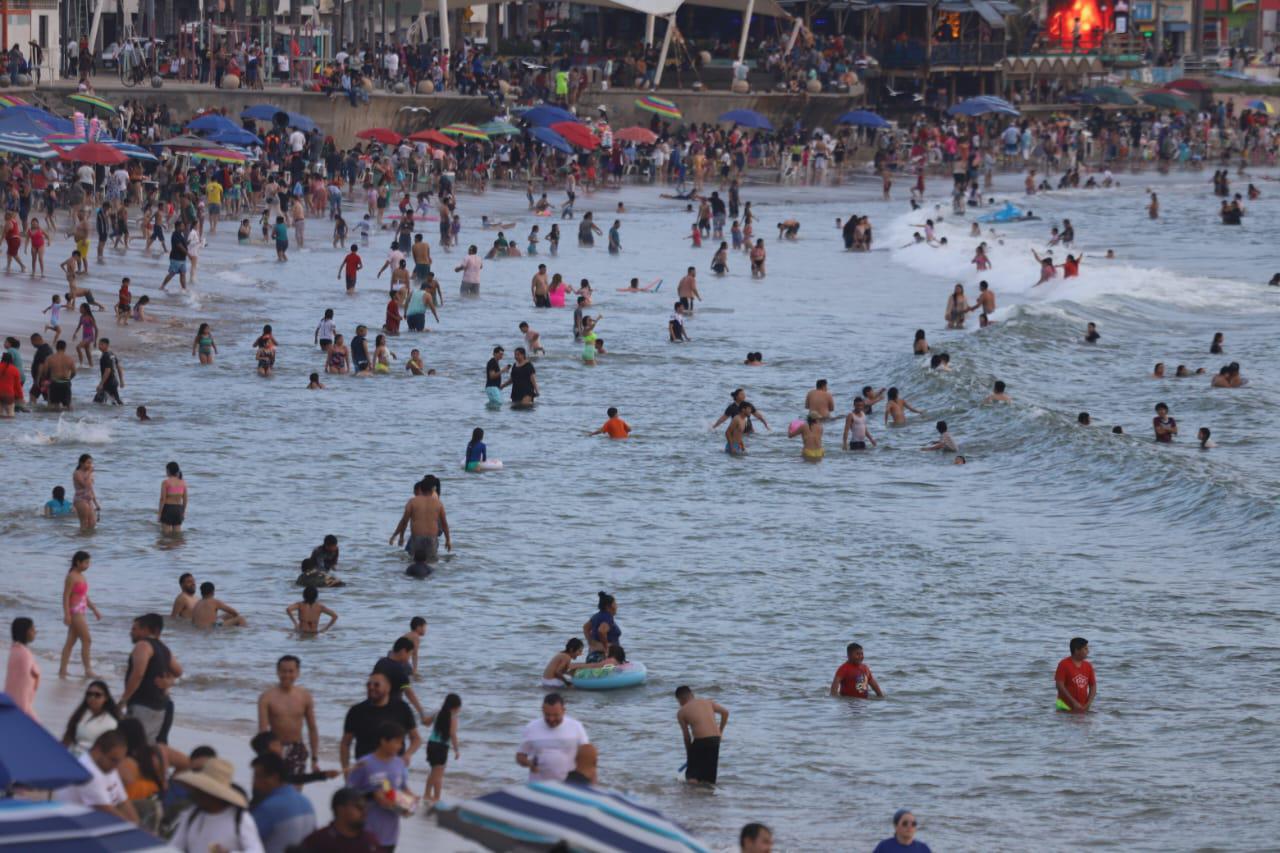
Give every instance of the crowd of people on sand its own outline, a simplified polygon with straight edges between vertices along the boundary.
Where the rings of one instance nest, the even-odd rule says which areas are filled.
[[[55,234],[65,229],[72,248],[40,331],[32,331],[29,368],[18,337],[7,337],[0,367],[0,415],[33,408],[42,398],[49,409],[71,409],[76,371],[98,359],[97,403],[122,405],[126,373],[94,316],[105,308],[88,288],[91,270],[128,262],[131,209],[136,209],[139,232],[168,251],[167,272],[158,289],[194,287],[199,248],[215,238],[223,212],[238,218],[237,244],[274,246],[280,263],[288,263],[291,240],[304,247],[308,218],[332,223],[332,247],[344,252],[336,273],[350,294],[369,278],[364,256],[375,237],[389,248],[373,279],[389,291],[384,323],[371,345],[365,323],[346,341],[333,308],[326,309],[312,336],[318,364],[307,387],[320,392],[334,376],[388,374],[397,360],[389,339],[427,331],[426,315],[447,322],[439,265],[417,224],[438,219],[440,253],[458,247],[462,220],[453,183],[442,171],[484,151],[450,153],[444,164],[422,150],[337,149],[330,141],[292,129],[270,138],[260,161],[247,167],[162,164],[145,173],[135,164],[105,176],[53,164],[37,171],[11,161],[0,162],[0,183],[26,202],[5,214],[9,275],[27,247],[34,277]],[[148,611],[132,621],[129,664],[117,697],[93,669],[90,622],[105,618],[88,593],[92,553],[78,549],[71,559],[60,596],[66,633],[58,674],[66,678],[77,645],[88,687],[63,734],[94,780],[57,796],[102,808],[169,836],[180,850],[251,849],[283,850],[386,849],[396,845],[401,819],[416,807],[406,768],[423,743],[418,721],[427,729],[425,802],[439,801],[450,752],[458,759],[462,698],[450,692],[431,714],[415,693],[427,623],[417,616],[370,669],[364,699],[345,716],[337,770],[322,770],[313,696],[299,682],[302,661],[288,653],[278,660],[275,685],[260,698],[251,794],[235,787],[233,766],[205,746],[184,754],[166,745],[175,710],[168,691],[186,672],[162,637],[166,618]],[[543,669],[541,713],[522,731],[514,759],[534,779],[597,783],[599,754],[581,723],[566,714],[566,695],[583,669],[626,666],[616,597],[601,591],[596,611]],[[749,138],[736,130],[705,129],[685,136],[673,180],[693,176],[694,188],[674,195],[690,218],[691,243],[715,242],[708,269],[716,276],[729,274],[734,252],[745,254],[752,279],[766,278],[766,252],[750,202],[740,198]],[[886,429],[901,428],[924,416],[898,387],[863,386],[842,415],[827,379],[818,379],[787,431],[810,463],[824,459],[824,424],[842,417],[841,450],[865,452],[879,448],[869,422],[880,404]],[[417,481],[389,541],[404,548],[411,577],[428,578],[453,542],[437,475]],[[539,265],[529,285],[533,311],[573,306],[572,335],[586,367],[608,361],[592,285]],[[690,782],[715,784],[728,709],[682,685],[675,693]],[[320,593],[342,586],[337,535],[330,535],[301,562],[300,599],[282,608],[298,635],[330,632],[340,617]],[[511,364],[497,345],[486,365],[484,391],[490,406],[534,407],[541,390],[534,360],[544,352],[541,334],[526,319]],[[244,615],[217,594],[215,582],[183,574],[168,618],[201,629],[252,629]],[[82,531],[94,531],[102,517],[92,454],[81,454],[72,474],[72,500],[59,484],[42,510],[47,517],[76,516]],[[1089,711],[1097,691],[1087,641],[1075,637],[1055,676],[1059,710]],[[28,617],[14,620],[6,690],[30,714],[41,673],[30,650],[37,628]],[[758,425],[769,430],[765,415],[739,387],[719,419],[727,455],[743,457]],[[180,536],[191,492],[178,462],[168,462],[160,483],[156,521],[167,536]],[[517,253],[559,259],[559,222],[530,230],[523,253],[506,235],[514,223],[481,221],[498,236],[488,260],[496,263]],[[830,684],[831,695],[864,699],[885,694],[853,642]],[[996,295],[985,280],[971,305],[960,283],[947,298],[946,328],[961,331],[974,312],[983,328],[995,322]],[[679,280],[667,325],[668,341],[683,343],[702,298],[694,265]],[[341,772],[347,784],[332,797],[333,822],[320,830],[300,786]],[[564,191],[560,222],[572,221],[579,192],[588,192],[593,159],[584,156],[555,181]],[[114,305],[117,326],[148,321],[149,295],[133,298],[131,277],[124,276]],[[472,243],[451,270],[460,277],[460,299],[478,295],[486,260]],[[925,850],[911,812],[899,812],[881,852]],[[844,250],[869,251],[873,238],[870,218],[856,214],[836,223]],[[273,376],[280,347],[268,324],[253,344],[258,375]],[[955,161],[957,192],[976,184],[984,165],[978,146]],[[481,429],[474,429],[462,466],[470,473],[494,469]],[[212,324],[201,322],[192,340],[192,357],[209,366],[219,353]],[[1083,252],[1060,263],[1040,254],[1041,283],[1078,276]],[[936,437],[920,448],[966,462],[946,421],[935,421]],[[975,266],[990,269],[1001,237],[974,224]],[[911,352],[941,373],[951,369],[951,354],[933,351],[919,328]],[[623,441],[634,432],[612,405],[602,426],[586,433]],[[1179,431],[1163,401],[1151,423],[1156,443],[1173,443]],[[770,850],[771,830],[754,823],[741,830],[742,850]],[[591,251],[601,230],[588,210],[577,221],[579,250]],[[555,215],[555,205],[529,181],[526,191],[531,215]],[[606,241],[610,254],[621,254],[625,206],[619,203]],[[1049,233],[1049,246],[1075,249],[1075,227],[1066,219]],[[1241,387],[1240,365],[1232,361],[1211,378],[1213,388]],[[125,108],[124,126],[162,122],[164,111]],[[923,224],[919,243],[940,246],[941,210]],[[657,294],[664,282],[633,279],[621,294]],[[791,217],[777,223],[779,240],[800,240],[801,222]],[[1012,404],[1007,383],[997,380],[984,404]],[[368,211],[354,228],[347,227],[343,206],[364,202]],[[735,146],[744,157],[712,160],[704,154],[713,145]],[[402,367],[413,375],[431,374],[415,348]],[[1082,343],[1096,345],[1102,336],[1090,322]],[[1178,365],[1175,378],[1203,374],[1205,369]],[[72,333],[64,336],[62,311],[75,312]],[[1223,355],[1226,338],[1218,332],[1209,352]],[[1213,448],[1209,428],[1201,428],[1198,446]],[[750,352],[744,364],[765,366],[763,353]],[[399,217],[388,218],[394,192],[400,194]],[[1215,176],[1214,189],[1225,196],[1226,172]],[[924,199],[922,170],[912,202]],[[259,211],[258,235],[247,217]]]

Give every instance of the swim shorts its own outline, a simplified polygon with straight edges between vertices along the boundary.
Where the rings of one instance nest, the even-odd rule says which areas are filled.
[[[409,539],[406,545],[405,550],[409,553],[411,557],[414,557],[419,549],[425,551],[425,560],[432,563],[438,559],[438,550],[439,536],[426,536],[410,535]]]
[[[502,400],[501,395],[500,388],[496,386],[489,386],[485,389],[488,402],[494,405],[501,405]]]
[[[849,443],[849,450],[866,450],[866,443],[862,441],[853,441]]]
[[[289,246],[288,240],[277,240],[275,245],[278,252],[283,252],[287,250]]]
[[[352,276],[347,276],[345,280],[346,284],[346,289],[351,290],[355,289],[357,281],[356,277]]]
[[[70,380],[53,380],[49,382],[48,391],[48,401],[50,405],[58,405],[70,407],[72,402],[71,395],[72,386]]]
[[[183,523],[185,514],[184,508],[180,505],[174,504],[165,504],[161,510],[160,517],[160,521],[163,525],[170,526],[179,526]]]
[[[687,753],[688,762],[685,775],[686,781],[695,782],[716,783],[718,768],[718,760],[721,738],[717,736],[694,739],[689,746]]]
[[[449,744],[444,742],[429,741],[426,745],[426,756],[429,767],[444,767],[447,763],[449,752]]]
[[[186,270],[186,261],[170,259],[168,269],[169,274],[183,274]]]
[[[414,265],[413,276],[416,280],[422,281],[426,281],[431,271],[430,264],[423,263],[419,263]]]
[[[289,774],[293,776],[303,776],[307,771],[307,761],[309,754],[307,747],[302,742],[282,743],[283,758],[288,769]]]

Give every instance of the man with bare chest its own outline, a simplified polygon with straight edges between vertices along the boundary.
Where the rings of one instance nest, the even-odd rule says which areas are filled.
[[[415,485],[415,495],[406,504],[400,521],[389,542],[403,545],[406,526],[410,535],[407,551],[414,555],[425,550],[427,563],[437,561],[439,537],[443,533],[446,549],[451,551],[451,538],[444,507],[435,488],[428,482],[429,478]]]
[[[185,573],[179,577],[180,592],[174,601],[171,613],[171,618],[191,619],[194,608],[198,601],[196,593],[197,587],[193,574]]]
[[[294,655],[285,655],[277,661],[278,685],[263,692],[258,701],[258,731],[270,731],[279,739],[290,774],[300,776],[308,772],[307,760],[310,756],[312,771],[319,771],[319,746],[313,696],[308,690],[296,685],[300,669],[300,660]],[[302,740],[304,722],[307,730],[310,753]]]

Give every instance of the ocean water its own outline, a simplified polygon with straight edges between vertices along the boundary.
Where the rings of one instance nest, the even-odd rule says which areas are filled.
[[[341,332],[381,326],[387,291],[373,280],[390,236],[373,240],[356,297],[344,295],[326,224],[308,223],[311,246],[278,265],[267,246],[239,247],[228,225],[201,254],[200,283],[191,295],[156,294],[164,259],[114,258],[93,285],[105,303],[122,273],[155,301],[143,348],[125,358],[127,410],[95,408],[81,379],[73,415],[38,414],[0,425],[6,487],[0,509],[6,556],[0,614],[35,614],[41,651],[57,655],[61,579],[72,550],[90,549],[96,657],[121,684],[129,619],[150,609],[167,614],[181,573],[189,570],[250,619],[250,628],[202,634],[172,625],[165,636],[190,674],[175,691],[179,723],[252,733],[257,693],[271,683],[279,654],[301,655],[303,683],[315,692],[330,767],[346,706],[363,698],[363,675],[418,613],[430,620],[420,697],[433,710],[448,691],[463,695],[462,760],[449,765],[445,795],[454,800],[523,778],[513,759],[521,725],[538,715],[540,670],[593,612],[598,589],[617,595],[623,644],[651,673],[644,688],[568,699],[601,751],[600,779],[662,810],[720,848],[750,819],[770,823],[783,850],[868,850],[889,832],[894,809],[913,808],[934,850],[1265,849],[1276,840],[1278,687],[1276,360],[1280,289],[1269,289],[1280,189],[1266,181],[1242,228],[1219,226],[1207,174],[1122,175],[1119,189],[1050,193],[1028,202],[1045,221],[998,226],[990,273],[975,274],[967,222],[943,212],[950,248],[903,247],[928,212],[881,200],[872,180],[827,189],[748,187],[769,252],[769,278],[753,282],[740,255],[722,280],[708,274],[714,242],[692,250],[683,206],[642,188],[600,193],[585,203],[606,231],[623,199],[622,256],[578,248],[570,225],[550,271],[594,283],[608,355],[593,369],[579,363],[569,309],[533,310],[527,291],[536,259],[486,261],[480,299],[457,298],[459,252],[434,251],[447,298],[439,327],[391,343],[402,360],[417,346],[437,377],[325,377],[327,392],[303,390],[323,361],[311,338],[325,307],[334,307]],[[862,385],[895,386],[924,414],[898,430],[869,419],[880,447],[862,455],[839,452],[840,421],[828,425],[826,460],[807,465],[785,431],[817,378],[827,378],[843,412]],[[455,546],[428,582],[405,579],[403,554],[386,544],[414,481],[429,471],[441,475]],[[683,759],[672,691],[683,683],[731,708],[716,790],[690,790],[675,778]],[[299,641],[286,630],[298,563],[328,532],[339,535],[346,588],[321,595],[341,617],[331,634]],[[536,362],[542,397],[531,412],[486,409],[482,369],[493,345],[515,349],[521,319],[540,331],[548,354]],[[52,485],[67,486],[79,453],[94,453],[104,518],[93,536],[36,516]],[[1053,713],[1053,669],[1076,634],[1089,638],[1100,685],[1095,713],[1080,718]],[[739,386],[769,419],[742,459],[727,458],[710,426]],[[1085,257],[1080,278],[1031,289],[1050,225],[1070,217]],[[827,687],[849,641],[859,641],[888,698],[867,703],[828,698]],[[170,458],[182,464],[192,497],[184,536],[165,540],[154,522],[159,484]],[[991,328],[946,331],[942,312],[954,282],[972,296],[985,276],[1000,302]],[[463,195],[464,243],[492,241],[477,225],[482,212],[516,221],[520,241],[533,223],[519,194]],[[703,296],[686,345],[668,344],[665,323],[685,266],[697,265]],[[1215,369],[1239,360],[1249,386],[1211,391],[1207,377],[1150,379],[1155,361]],[[869,213],[876,228],[876,252],[845,254],[834,220]],[[465,475],[458,468],[473,426],[507,467],[499,474]],[[256,377],[251,342],[266,321],[282,343],[275,378]],[[1155,446],[1149,425],[1156,401],[1167,402],[1182,431],[1175,446]],[[945,418],[970,464],[919,451]],[[221,353],[202,369],[189,352],[197,320],[211,321]],[[627,443],[585,437],[615,405],[635,431]],[[950,373],[933,372],[910,349],[915,328],[952,359]],[[779,243],[771,224],[791,216],[803,222],[800,241]],[[632,276],[666,282],[655,295],[616,294]],[[1012,405],[980,405],[995,378],[1007,382]],[[1163,218],[1147,219],[1145,187],[1159,188]],[[1211,427],[1217,449],[1195,449],[1197,427]],[[1207,354],[1213,332],[1225,332],[1227,357]],[[1104,336],[1096,347],[1080,340],[1090,319]],[[1021,202],[1013,175],[994,194]],[[157,418],[145,426],[129,419],[138,403]],[[743,366],[748,350],[763,351],[766,367]]]

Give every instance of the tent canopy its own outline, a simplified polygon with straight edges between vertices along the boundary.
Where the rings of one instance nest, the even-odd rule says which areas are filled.
[[[575,3],[602,7],[661,17],[670,16],[684,5],[716,8],[745,13],[750,0],[573,0]],[[777,0],[754,0],[753,15],[783,18],[791,17],[781,6]],[[463,9],[478,5],[496,5],[508,0],[447,0],[447,6],[449,10]]]

